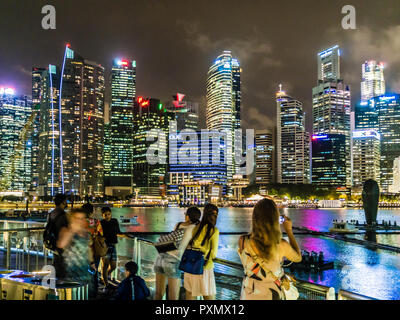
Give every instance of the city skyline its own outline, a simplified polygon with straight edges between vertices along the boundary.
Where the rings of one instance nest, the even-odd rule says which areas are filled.
[[[325,10],[319,14],[317,1],[311,1],[310,6],[284,1],[279,4],[257,4],[250,7],[235,3],[231,21],[222,23],[216,17],[218,10],[224,7],[224,2],[213,3],[216,12],[207,10],[207,1],[191,6],[180,1],[175,1],[167,5],[150,1],[139,1],[134,4],[124,1],[116,7],[101,1],[97,3],[98,17],[87,16],[90,6],[84,2],[79,4],[79,12],[73,12],[62,4],[57,4],[57,30],[45,31],[40,28],[40,14],[35,17],[31,12],[40,12],[41,1],[19,9],[18,16],[25,16],[26,25],[15,28],[16,10],[4,0],[0,6],[9,15],[2,20],[4,32],[11,34],[7,49],[0,49],[3,58],[0,62],[0,84],[15,86],[18,92],[28,92],[30,77],[27,73],[33,65],[59,65],[64,44],[69,41],[84,57],[90,57],[104,66],[109,74],[112,60],[117,57],[130,57],[138,62],[137,74],[139,95],[158,98],[164,102],[175,92],[182,92],[200,103],[201,112],[205,110],[205,82],[206,76],[204,72],[222,50],[231,50],[233,55],[238,57],[243,69],[242,122],[245,128],[262,129],[265,123],[275,124],[275,116],[267,117],[275,110],[274,95],[277,85],[281,83],[302,102],[307,115],[311,115],[311,96],[308,88],[314,84],[315,75],[317,71],[314,58],[316,53],[337,43],[342,49],[343,78],[351,85],[353,106],[360,96],[361,64],[371,59],[387,63],[385,77],[389,92],[398,91],[400,62],[396,55],[398,44],[395,39],[399,26],[393,10],[389,11],[388,7],[395,8],[400,5],[394,1],[392,5],[370,1],[369,7],[362,1],[353,1],[357,11],[357,30],[345,30],[341,28],[341,4],[328,3]],[[280,22],[272,13],[279,9],[285,10],[289,17],[293,15],[300,16],[289,23]],[[136,19],[118,20],[119,15],[131,9],[138,13]],[[247,15],[253,15],[254,19],[247,23],[232,23]],[[71,25],[66,19],[72,14],[77,17],[86,17]],[[23,46],[29,46],[33,50],[23,50],[20,41],[25,34],[28,39]],[[271,19],[256,19],[266,12]],[[311,119],[307,116],[306,129],[310,131]],[[176,48],[176,50],[157,50],[156,48]],[[321,25],[321,30],[315,31],[314,25]],[[281,45],[281,37],[285,37],[285,46]],[[160,17],[168,16],[168,24]],[[113,12],[105,20],[106,12]],[[16,36],[14,28],[20,30]],[[13,55],[9,52],[20,52]]]

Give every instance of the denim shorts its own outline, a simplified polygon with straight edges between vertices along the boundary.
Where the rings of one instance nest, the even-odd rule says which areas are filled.
[[[178,268],[181,261],[177,259],[171,255],[170,255],[166,253],[160,253],[157,258],[155,263],[154,268],[155,273],[162,274],[169,278],[181,278],[181,272]]]
[[[109,260],[110,261],[117,261],[117,253],[116,246],[114,245],[108,245],[108,249],[105,257],[104,258]]]

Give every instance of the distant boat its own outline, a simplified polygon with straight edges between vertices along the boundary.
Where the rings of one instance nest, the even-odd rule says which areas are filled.
[[[138,217],[136,216],[130,218],[126,218],[122,216],[120,218],[120,224],[123,225],[133,225],[137,226],[141,224],[137,221]]]
[[[333,222],[333,227],[329,229],[330,232],[337,233],[358,233],[359,231],[359,229],[355,227],[355,225],[351,223],[340,221],[342,222],[336,221]]]

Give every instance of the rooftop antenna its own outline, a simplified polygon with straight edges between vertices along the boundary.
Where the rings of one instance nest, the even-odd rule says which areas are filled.
[[[282,84],[279,84],[279,91],[282,92]]]

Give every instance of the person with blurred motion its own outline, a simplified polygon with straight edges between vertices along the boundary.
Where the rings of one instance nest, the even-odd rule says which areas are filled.
[[[170,251],[159,253],[156,260],[154,268],[156,275],[156,287],[155,300],[161,300],[165,293],[167,283],[168,281],[168,300],[179,300],[179,293],[181,277],[181,271],[178,269],[182,255],[192,237],[193,230],[198,223],[201,216],[200,210],[196,207],[190,207],[185,214],[185,221],[179,223],[175,226],[174,231],[167,235],[160,238],[160,241],[164,240],[166,241],[172,238],[177,249]]]
[[[94,212],[94,208],[92,204],[86,202],[82,207],[82,209],[86,214],[88,222],[88,228],[89,234],[91,238],[93,257],[95,265],[94,275],[93,276],[94,291],[97,295],[99,283],[99,272],[98,272],[101,256],[96,250],[95,241],[99,241],[99,237],[104,243],[103,234],[103,232],[101,224],[99,219],[96,219]]]
[[[61,229],[58,243],[58,247],[63,249],[63,255],[65,263],[65,268],[66,272],[65,279],[71,281],[79,282],[84,284],[88,284],[89,288],[89,296],[94,298],[95,294],[92,278],[95,266],[93,258],[93,254],[91,248],[91,240],[88,229],[86,213],[81,209],[74,209],[70,212],[69,219],[69,226]]]
[[[112,213],[110,207],[102,207],[103,220],[101,222],[103,233],[108,249],[106,255],[102,259],[103,266],[102,267],[102,276],[105,287],[104,290],[105,292],[111,288],[109,285],[109,277],[116,267],[117,255],[116,245],[118,242],[118,235],[124,235],[120,230],[118,219],[112,218]]]
[[[185,272],[184,275],[184,287],[186,291],[186,300],[193,300],[198,296],[202,296],[206,300],[215,300],[216,288],[214,273],[214,265],[213,261],[217,256],[219,237],[219,231],[216,226],[219,209],[214,204],[206,204],[203,211],[203,216],[199,225],[196,226],[193,230],[193,236],[188,245],[188,249],[195,250],[200,250],[204,255],[205,262],[202,274],[193,274]]]
[[[68,206],[67,201],[66,195],[62,194],[55,194],[54,201],[56,208],[48,214],[46,228],[44,236],[46,238],[43,240],[49,244],[44,244],[53,252],[54,260],[54,266],[56,273],[56,277],[59,279],[63,279],[65,276],[65,265],[63,257],[63,249],[57,246],[61,229],[68,227],[68,220],[67,215],[65,211]]]
[[[289,242],[282,238],[280,223],[280,213],[274,201],[270,199],[266,198],[259,201],[253,209],[251,234],[240,237],[238,251],[244,270],[245,276],[242,283],[241,300],[279,300],[286,299],[285,292],[289,288],[284,282],[288,280],[284,273],[282,266],[283,258],[287,259],[294,262],[300,262],[302,258],[300,249],[293,234],[292,227],[292,222],[288,217],[283,216],[282,226],[289,238]]]
[[[136,275],[138,270],[138,266],[134,261],[130,261],[125,264],[125,278],[118,286],[117,291],[114,297],[115,300],[145,300],[151,294],[144,280],[140,277]]]

